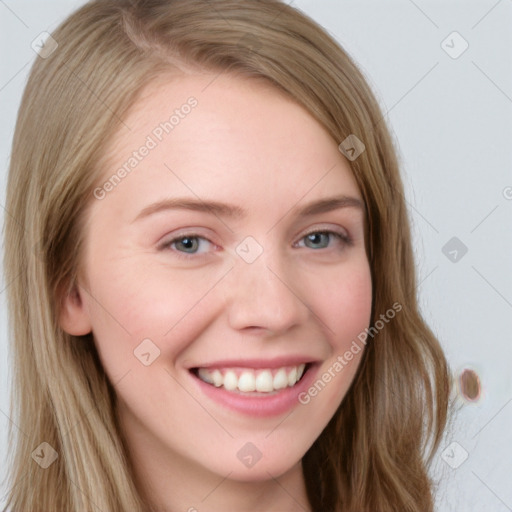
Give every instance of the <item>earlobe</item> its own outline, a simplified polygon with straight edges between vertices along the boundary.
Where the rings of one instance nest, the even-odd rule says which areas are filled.
[[[92,327],[87,309],[81,295],[77,284],[76,283],[62,295],[61,307],[59,317],[59,323],[62,329],[69,334],[77,336],[89,334],[92,329]]]

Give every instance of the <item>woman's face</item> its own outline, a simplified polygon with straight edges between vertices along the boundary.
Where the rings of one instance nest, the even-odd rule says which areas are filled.
[[[144,471],[194,470],[242,481],[263,481],[300,467],[300,460],[333,416],[354,378],[363,350],[355,351],[353,341],[369,325],[372,290],[369,265],[364,247],[364,203],[348,164],[327,132],[307,111],[269,85],[225,74],[186,75],[151,85],[121,124],[102,166],[103,177],[88,213],[81,280],[77,297],[69,296],[60,323],[71,334],[93,333],[103,366],[118,395],[120,420],[135,466]]]

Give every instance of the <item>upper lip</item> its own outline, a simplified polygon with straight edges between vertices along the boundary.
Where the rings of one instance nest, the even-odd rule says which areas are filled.
[[[217,360],[217,361],[194,365],[189,367],[190,370],[196,368],[232,368],[236,367],[258,369],[270,369],[291,366],[297,366],[301,364],[314,363],[318,361],[316,358],[300,355],[295,356],[283,356],[270,359],[257,358],[249,359],[243,359]]]

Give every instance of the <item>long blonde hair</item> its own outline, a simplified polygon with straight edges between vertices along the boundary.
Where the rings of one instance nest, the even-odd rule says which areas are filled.
[[[7,509],[29,511],[76,511],[141,512],[149,509],[136,485],[116,418],[114,383],[109,382],[98,359],[92,334],[76,338],[62,331],[58,322],[61,300],[78,276],[86,214],[101,172],[98,163],[114,133],[129,129],[122,119],[143,88],[158,76],[188,68],[234,73],[264,79],[302,104],[339,144],[352,134],[365,143],[365,151],[350,164],[366,204],[368,249],[373,281],[372,323],[395,302],[402,306],[401,312],[369,341],[353,384],[335,416],[302,460],[311,509],[321,512],[432,512],[433,494],[428,468],[446,425],[449,395],[449,369],[440,345],[420,315],[416,298],[416,281],[408,218],[393,141],[371,89],[349,56],[321,27],[297,10],[277,0],[242,1],[238,0],[95,0],[71,15],[52,35],[59,47],[33,64],[19,112],[9,170],[5,232],[5,268],[8,290],[14,376],[11,410],[13,425],[9,435],[14,447]],[[43,470],[30,455],[44,441],[58,453],[57,461]]]

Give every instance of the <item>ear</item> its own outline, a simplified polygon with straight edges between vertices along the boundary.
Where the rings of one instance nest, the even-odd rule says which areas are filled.
[[[62,329],[69,334],[77,336],[89,334],[92,329],[88,311],[85,303],[80,293],[79,287],[75,282],[72,287],[66,290],[62,296],[60,313],[59,318],[59,323]]]

